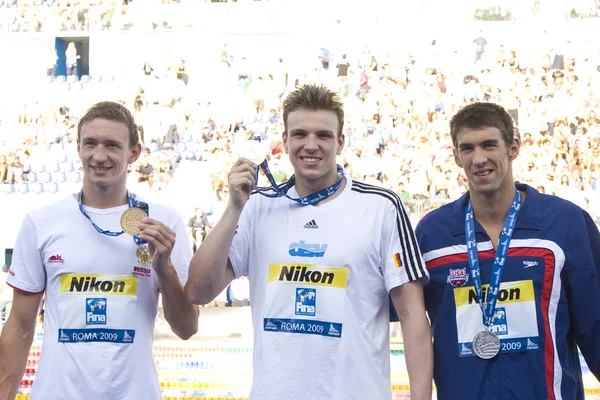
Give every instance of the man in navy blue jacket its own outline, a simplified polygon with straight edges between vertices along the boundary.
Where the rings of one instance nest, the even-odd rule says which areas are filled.
[[[514,183],[511,163],[519,154],[520,145],[510,115],[500,106],[489,103],[475,103],[462,108],[451,120],[455,162],[466,172],[470,191],[459,199],[428,214],[418,225],[416,233],[430,276],[430,282],[425,288],[426,305],[432,324],[434,343],[434,377],[439,400],[456,399],[585,399],[578,351],[579,347],[592,373],[600,380],[600,234],[589,214],[569,201],[542,194],[530,186]]]

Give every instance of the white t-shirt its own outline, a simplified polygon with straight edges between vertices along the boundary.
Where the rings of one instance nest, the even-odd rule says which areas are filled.
[[[77,201],[71,196],[51,205],[28,213],[24,219],[15,247],[8,282],[16,290],[32,293],[46,292],[43,347],[30,399],[56,400],[105,399],[133,400],[162,398],[152,352],[154,324],[157,312],[159,289],[147,245],[136,245],[132,236],[125,234],[113,237],[99,233],[79,210]],[[191,250],[181,217],[172,209],[162,205],[149,203],[149,216],[162,222],[175,231],[178,237],[170,258],[181,282],[186,283]],[[119,232],[121,215],[128,205],[107,209],[84,208],[95,223],[102,229]]]
[[[243,210],[229,256],[236,276],[249,276],[254,333],[254,362],[251,398],[263,400],[287,398],[292,399],[391,399],[389,344],[389,290],[412,280],[428,276],[405,210],[399,198],[391,191],[347,179],[346,186],[337,198],[318,206],[303,206],[286,198],[269,198],[253,194]],[[293,187],[289,194],[298,197]]]

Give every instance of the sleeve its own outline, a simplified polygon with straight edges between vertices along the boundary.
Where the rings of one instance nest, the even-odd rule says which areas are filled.
[[[254,201],[252,196],[245,206],[241,214],[232,243],[229,255],[229,259],[232,265],[236,279],[242,276],[248,276],[249,272],[249,257],[251,227],[252,211]]]
[[[171,261],[177,273],[179,279],[182,285],[186,284],[188,277],[188,271],[192,256],[192,247],[185,227],[182,219],[178,214],[171,228],[176,233],[176,239],[174,247],[171,253]]]
[[[41,252],[38,246],[37,231],[29,213],[25,217],[16,240],[12,260],[7,279],[7,283],[16,290],[29,294],[39,293],[45,290],[46,284],[46,275]]]
[[[571,240],[569,247],[571,251],[567,260],[567,274],[566,278],[569,313],[576,343],[579,347],[592,373],[600,380],[600,234],[598,229],[587,212],[583,211],[584,227],[577,224],[571,224],[571,231],[569,236]]]
[[[428,274],[407,212],[398,196],[394,194],[393,196],[394,202],[387,209],[383,224],[382,237],[383,242],[382,245],[383,252],[382,259],[382,271],[384,275],[385,285],[388,292],[395,287],[414,280],[423,279],[425,284],[428,280]]]

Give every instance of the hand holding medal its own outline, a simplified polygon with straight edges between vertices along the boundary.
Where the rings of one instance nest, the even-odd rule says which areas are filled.
[[[239,158],[243,158],[251,161],[258,166],[266,159],[267,154],[267,150],[263,143],[257,140],[251,139],[245,142],[240,146],[239,151]]]
[[[127,220],[136,227],[134,228],[131,226],[122,226],[125,232],[131,234],[139,231],[138,237],[148,243],[148,249],[149,253],[152,258],[152,265],[155,271],[160,272],[165,271],[170,261],[170,255],[175,244],[176,236],[175,232],[161,222],[151,218],[147,218],[138,212],[130,212],[128,216],[124,214],[122,218]],[[130,231],[126,232],[126,227]]]

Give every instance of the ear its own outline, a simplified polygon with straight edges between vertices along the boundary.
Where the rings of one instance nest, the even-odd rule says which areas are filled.
[[[288,154],[289,154],[288,143],[288,137],[287,132],[284,131],[282,137],[283,144],[285,153]]]
[[[345,144],[345,135],[341,133],[337,140],[338,142],[338,148],[336,153],[338,156],[341,155],[343,149]]]
[[[520,151],[521,143],[520,139],[519,138],[515,136],[511,145],[509,149],[509,159],[510,161],[514,161],[518,156]]]
[[[142,148],[140,143],[139,143],[135,145],[130,149],[130,154],[128,160],[128,164],[132,164],[136,162],[138,159],[142,151]]]
[[[460,159],[458,151],[456,148],[453,148],[453,154],[455,162],[460,168],[464,168],[461,160]]]

